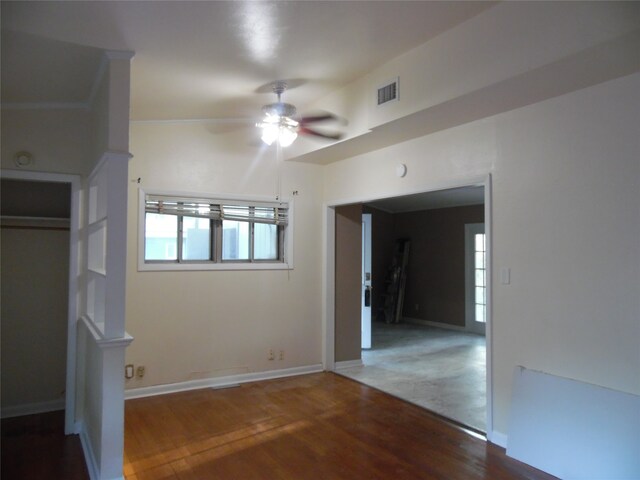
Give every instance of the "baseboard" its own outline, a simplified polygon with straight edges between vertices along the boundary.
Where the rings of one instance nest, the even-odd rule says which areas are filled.
[[[498,432],[494,430],[495,431],[487,432],[487,440],[501,447],[506,449],[507,447],[507,443],[508,437],[504,433]]]
[[[99,472],[96,460],[88,433],[86,430],[86,424],[82,421],[76,423],[76,429],[78,430],[82,448],[84,454],[86,466],[91,480],[99,480]]]
[[[452,330],[462,332],[471,333],[465,327],[443,323],[435,322],[422,319],[417,319],[409,317],[403,317],[403,321],[410,324],[429,326],[444,329]]]
[[[337,370],[354,367],[362,367],[363,365],[362,359],[358,359],[358,360],[335,362],[335,369]]]
[[[125,400],[132,399],[198,389],[214,387],[221,387],[250,382],[288,377],[292,376],[316,373],[324,371],[322,364],[316,364],[307,366],[276,370],[218,377],[191,381],[137,388],[133,389],[125,390]]]
[[[1,418],[8,418],[57,411],[65,409],[65,400],[63,399],[19,405],[15,406],[3,407],[1,411]]]

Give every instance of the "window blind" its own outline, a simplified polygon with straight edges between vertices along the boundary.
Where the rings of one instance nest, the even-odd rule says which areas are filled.
[[[152,195],[147,195],[145,201],[145,212],[172,215],[177,215],[208,218],[216,220],[247,221],[257,223],[284,225],[288,224],[288,207],[286,203],[278,202],[248,202],[218,200]]]

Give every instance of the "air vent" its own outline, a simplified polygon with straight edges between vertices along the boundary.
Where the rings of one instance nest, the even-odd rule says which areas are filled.
[[[391,101],[397,101],[399,98],[399,91],[398,89],[399,79],[397,78],[392,81],[393,82],[388,83],[383,86],[379,87],[377,93],[377,105],[379,106]]]

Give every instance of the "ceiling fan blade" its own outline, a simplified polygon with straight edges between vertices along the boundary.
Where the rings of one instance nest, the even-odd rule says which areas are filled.
[[[328,112],[324,114],[312,115],[302,117],[298,120],[301,125],[306,125],[312,123],[320,122],[330,120],[335,120],[339,118],[335,115]]]
[[[298,132],[303,135],[309,135],[316,136],[322,138],[334,140],[340,140],[344,136],[340,133],[326,133],[311,129],[301,126]]]

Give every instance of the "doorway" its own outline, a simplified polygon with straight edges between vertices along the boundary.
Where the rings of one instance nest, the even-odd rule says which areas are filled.
[[[362,213],[362,270],[361,274],[362,282],[361,315],[361,349],[370,349],[372,345],[372,285],[372,258],[371,254],[372,248],[372,214],[368,213]]]
[[[409,352],[405,357],[400,354],[395,367],[379,370],[393,381],[410,374],[414,367],[403,369],[412,360],[429,349],[430,354],[436,354],[438,350],[451,352],[456,351],[466,356],[464,368],[451,359],[442,365],[452,371],[458,386],[444,385],[437,403],[445,396],[457,395],[457,389],[459,385],[473,383],[476,397],[482,392],[482,406],[475,403],[473,407],[478,411],[481,406],[481,422],[471,421],[469,417],[453,418],[464,424],[468,424],[477,431],[491,431],[490,354],[490,329],[486,338],[471,333],[466,327],[465,282],[464,223],[460,226],[459,253],[458,264],[461,278],[457,294],[459,298],[453,306],[444,304],[450,295],[442,290],[438,298],[430,299],[425,297],[424,292],[416,292],[415,286],[408,285],[402,323],[398,325],[389,325],[375,321],[376,311],[372,312],[372,350],[362,350],[360,362],[364,362],[364,367],[357,365],[355,361],[349,362],[340,361],[338,365],[341,374],[347,369],[367,368],[367,363],[375,363],[379,368],[381,359],[384,355],[391,359],[392,348],[397,353],[402,350],[391,346],[394,337],[399,339],[400,343],[405,342]],[[481,212],[480,221],[489,224],[489,214],[490,210],[488,189],[489,179],[478,186],[478,184],[385,199],[377,199],[364,202],[366,208],[377,208],[392,216],[397,205],[401,205],[409,211],[417,211],[410,204],[416,202],[432,202],[425,209],[445,209],[456,207],[450,203],[452,197],[463,195],[462,206],[476,203]],[[420,397],[436,397],[422,387],[437,387],[441,379],[431,381],[423,379],[411,385],[404,385],[404,398],[420,405]],[[384,282],[384,269],[377,271],[374,264],[371,274],[373,278],[373,298],[376,298],[376,282]],[[441,325],[441,317],[453,312],[454,306],[459,318],[455,321],[456,325]],[[489,268],[489,229],[487,228],[484,245],[486,249],[486,272]],[[426,253],[417,246],[420,242],[412,242],[411,256],[418,257]],[[446,348],[419,346],[421,335],[434,346],[450,345]],[[488,321],[490,317],[489,295],[483,295],[486,299],[483,308]],[[431,356],[429,361],[432,365],[446,360]],[[374,226],[380,217],[385,223],[385,216],[377,217],[373,215]],[[380,251],[376,252],[376,242],[372,247],[375,257],[380,255]],[[421,273],[416,273],[414,264],[414,271],[408,274],[419,278]],[[429,285],[426,277],[417,283]],[[382,349],[376,349],[376,340],[380,341]],[[380,233],[374,233],[373,238],[379,241]],[[475,199],[464,199],[465,195],[474,195]],[[482,286],[487,293],[490,289],[490,285]],[[337,315],[335,330],[340,328]],[[405,232],[397,232],[399,236],[407,236]],[[435,289],[434,285],[430,285],[428,289]],[[437,412],[437,408],[426,407]],[[392,393],[402,398],[402,394]],[[394,244],[392,240],[386,244]],[[341,248],[336,243],[335,248]],[[383,287],[377,294],[382,293]],[[329,327],[326,332],[331,333]],[[374,303],[381,304],[380,300]]]
[[[68,175],[2,170],[2,289],[3,298],[2,309],[3,417],[18,416],[65,409],[65,434],[74,433],[76,338],[77,303],[78,223],[80,180],[76,175]]]

